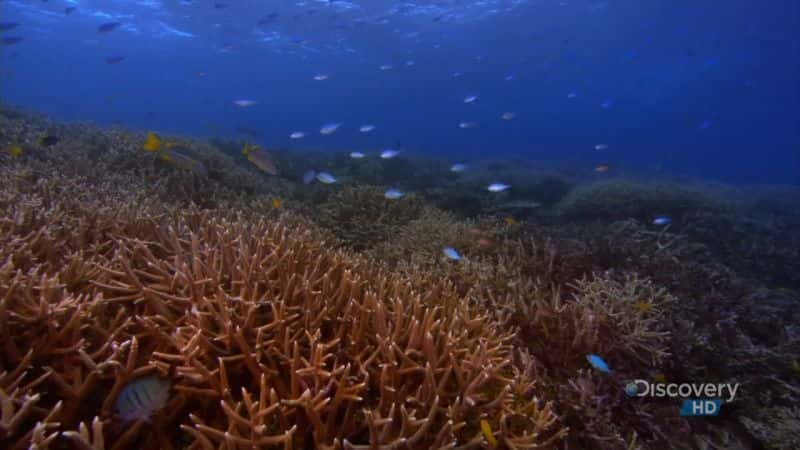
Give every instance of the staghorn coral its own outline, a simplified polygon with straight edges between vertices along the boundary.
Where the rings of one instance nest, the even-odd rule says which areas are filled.
[[[119,194],[117,201],[132,201],[113,189],[78,200],[64,193],[91,185],[41,178],[27,195],[40,195],[38,203],[10,201],[2,222],[8,244],[0,248],[0,319],[4,332],[0,338],[4,412],[0,444],[11,449],[71,442],[79,448],[175,448],[190,440],[190,448],[246,448],[275,445],[291,448],[430,448],[483,446],[478,421],[487,417],[499,441],[509,448],[530,448],[559,440],[563,435],[551,405],[536,399],[531,372],[509,345],[513,336],[465,302],[445,284],[430,284],[425,291],[413,290],[409,279],[385,273],[359,258],[328,250],[315,234],[256,219],[250,211],[219,213],[152,207],[154,211],[94,209]],[[172,379],[175,393],[167,407],[149,422],[123,429],[111,410],[117,395],[129,381],[155,372]]]
[[[445,262],[441,251],[446,247],[456,248],[461,254],[471,256],[486,253],[500,237],[503,230],[490,220],[458,220],[450,213],[434,208],[426,207],[421,212],[418,218],[401,227],[388,239],[369,250],[366,254],[394,266],[400,264],[417,268],[438,266]]]
[[[321,205],[318,215],[319,224],[334,233],[349,247],[356,250],[367,249],[394,236],[401,227],[418,218],[422,211],[422,202],[413,194],[409,194],[399,199],[388,199],[383,196],[385,189],[374,186],[346,186],[337,192]]]

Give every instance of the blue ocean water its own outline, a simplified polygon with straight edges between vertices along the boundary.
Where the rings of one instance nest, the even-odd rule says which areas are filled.
[[[388,146],[463,160],[505,156],[560,161],[592,167],[600,163],[738,183],[800,183],[800,45],[800,8],[797,1],[697,0],[542,0],[338,1],[0,0],[3,44],[0,48],[0,100],[65,120],[80,120],[188,135],[234,137],[257,133],[256,141],[268,147],[371,151]],[[335,133],[323,136],[318,130],[326,123],[342,123]],[[366,123],[377,127],[369,134],[358,131]],[[288,137],[295,130],[308,134],[302,140]],[[253,100],[252,106],[236,106],[236,100]],[[108,23],[119,23],[109,31],[99,31]]]

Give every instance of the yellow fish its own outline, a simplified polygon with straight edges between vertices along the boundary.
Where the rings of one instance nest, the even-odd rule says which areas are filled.
[[[197,175],[204,177],[208,176],[207,170],[201,162],[190,157],[178,151],[181,147],[170,147],[172,148],[167,148],[160,151],[159,155],[161,159],[181,169],[190,171]]]
[[[480,424],[481,430],[483,435],[486,439],[489,444],[493,447],[497,447],[498,442],[494,436],[490,424],[485,419],[481,419]]]
[[[160,138],[156,134],[152,132],[148,132],[143,148],[146,151],[151,152],[158,151],[162,146],[162,142]]]
[[[271,201],[272,206],[276,209],[280,209],[282,206],[282,201],[278,198],[273,198]]]
[[[147,137],[143,146],[144,150],[150,152],[159,152],[159,158],[181,169],[190,171],[200,176],[204,177],[208,176],[207,170],[201,162],[194,159],[181,152],[183,148],[177,144],[171,143],[164,144],[160,138],[154,132],[148,132]]]
[[[635,305],[637,310],[641,313],[646,313],[651,311],[652,309],[652,304],[644,300],[638,300]]]
[[[7,147],[8,154],[9,153],[12,158],[16,158],[22,155],[23,151],[23,150],[20,146],[16,145],[11,145]]]
[[[511,226],[515,225],[517,222],[515,218],[511,216],[507,216],[504,219],[504,223],[505,221],[506,225]]]
[[[799,363],[797,359],[794,359],[790,364],[790,368],[793,373],[797,376],[800,376],[800,361]]]
[[[245,144],[241,153],[260,170],[270,175],[277,175],[278,173],[277,168],[275,164],[266,152],[257,146],[246,143]]]

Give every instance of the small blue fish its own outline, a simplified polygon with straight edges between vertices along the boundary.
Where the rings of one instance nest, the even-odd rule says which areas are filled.
[[[446,257],[452,260],[457,261],[461,260],[461,255],[453,248],[451,247],[447,247],[443,249],[443,253],[444,253]]]
[[[292,139],[300,139],[304,137],[305,137],[305,133],[301,131],[294,131],[296,132],[293,132],[288,136]]]
[[[468,103],[467,104],[475,102],[478,98],[478,95],[469,95],[464,99],[464,103]]]
[[[586,357],[587,361],[596,369],[606,373],[612,372],[608,365],[600,356],[593,354],[588,354]]]
[[[367,133],[372,131],[376,128],[374,127],[376,126],[369,124],[365,125],[362,125],[359,129],[360,132],[363,133]]]
[[[380,154],[380,158],[385,159],[390,159],[395,157],[399,154],[399,150],[389,149],[384,149]]]
[[[349,154],[350,157],[354,159],[363,159],[366,155],[362,152],[354,151]]]
[[[303,174],[302,179],[303,184],[308,184],[312,183],[315,178],[317,174],[315,170],[308,170]]]
[[[476,122],[462,122],[460,123],[459,124],[459,128],[464,129],[470,129],[478,127]]]
[[[389,189],[384,193],[384,197],[388,199],[398,199],[402,198],[405,194],[405,193],[399,190],[395,189]]]
[[[572,91],[568,93],[567,96],[568,99],[573,99],[577,97],[578,95],[577,91]]]
[[[613,100],[609,99],[607,99],[601,103],[601,107],[604,109],[609,109],[613,108],[614,103]]]
[[[104,23],[98,26],[97,31],[101,33],[107,33],[112,31],[118,28],[121,24],[120,22],[107,22],[109,23]]]
[[[329,135],[335,132],[341,125],[341,123],[330,123],[323,125],[320,130],[320,133],[324,135]]]
[[[154,412],[164,407],[169,399],[169,391],[171,387],[170,381],[153,375],[134,380],[124,387],[117,397],[115,404],[116,413],[126,422],[140,420],[148,421]]]
[[[321,182],[325,184],[331,184],[336,183],[337,179],[331,174],[327,172],[321,172],[317,174],[316,175],[316,179]]]
[[[487,187],[488,191],[495,193],[503,192],[511,187],[510,185],[502,183],[492,183]]]
[[[467,168],[466,164],[460,163],[456,163],[451,166],[450,171],[456,173],[460,173],[466,170]]]
[[[671,223],[671,218],[670,218],[666,216],[659,216],[654,219],[652,223],[653,225],[662,226],[667,225]]]

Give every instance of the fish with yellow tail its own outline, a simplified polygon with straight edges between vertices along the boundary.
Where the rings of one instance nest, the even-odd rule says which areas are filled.
[[[245,157],[260,170],[270,175],[277,175],[278,171],[274,162],[266,151],[255,145],[245,143],[242,152]]]
[[[496,448],[498,446],[498,442],[494,435],[491,427],[488,421],[483,418],[480,422],[481,431],[484,437],[489,444],[492,448]]]
[[[181,169],[189,171],[201,177],[207,177],[208,173],[206,167],[199,161],[185,154],[189,149],[178,144],[172,143],[165,143],[154,132],[149,132],[143,146],[144,150],[150,152],[158,152],[159,159]]]
[[[23,150],[21,146],[17,145],[9,145],[6,149],[11,158],[17,158],[21,156],[23,152]]]

